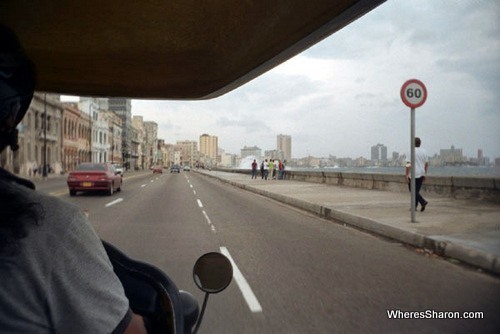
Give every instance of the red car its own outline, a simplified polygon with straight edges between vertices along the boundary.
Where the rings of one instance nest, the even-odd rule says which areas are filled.
[[[108,163],[83,163],[78,165],[75,170],[69,173],[67,181],[70,196],[75,196],[78,191],[92,191],[97,190],[102,191],[102,190],[106,191],[108,195],[112,195],[116,191],[120,191],[122,184],[122,177],[112,164]]]
[[[163,173],[163,168],[160,166],[156,166],[152,168],[153,174],[158,173]]]

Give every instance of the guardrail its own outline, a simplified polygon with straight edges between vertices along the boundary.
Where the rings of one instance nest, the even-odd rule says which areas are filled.
[[[284,179],[289,180],[318,183],[367,189],[372,189],[399,192],[408,192],[408,187],[404,175],[400,174],[387,174],[340,172],[305,171],[287,171]],[[424,193],[435,193],[448,197],[458,199],[473,199],[491,202],[500,204],[500,178],[482,177],[427,176],[421,191]],[[251,170],[233,169],[218,169],[222,171],[238,173],[250,174]]]

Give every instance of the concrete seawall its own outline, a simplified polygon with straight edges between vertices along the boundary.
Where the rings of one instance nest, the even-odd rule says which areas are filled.
[[[367,189],[372,189],[406,193],[408,192],[408,187],[404,175],[400,174],[383,174],[361,173],[337,172],[305,171],[286,171],[285,179],[290,180],[317,183],[360,188]],[[465,177],[443,176],[427,176],[422,189],[423,194],[428,193],[435,193],[444,196],[457,199],[471,199],[490,202],[500,204],[500,178],[484,177]],[[247,174],[251,174],[251,170],[233,169],[218,169],[222,171]]]

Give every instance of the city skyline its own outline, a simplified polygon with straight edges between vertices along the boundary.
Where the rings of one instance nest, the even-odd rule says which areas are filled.
[[[348,155],[344,156],[338,156],[331,154],[323,156],[315,156],[311,155],[301,156],[292,156],[292,159],[301,159],[309,157],[313,157],[322,159],[325,158],[334,157],[342,159],[347,158],[355,159],[362,158],[368,160],[392,160],[395,152],[399,156],[405,156],[409,155],[409,150],[402,152],[392,150],[383,143],[376,143],[369,146],[370,155],[352,156]],[[195,141],[199,143],[200,147],[199,151],[204,154],[202,147],[202,138],[206,139],[210,138],[216,142],[215,146],[227,153],[236,155],[241,158],[244,156],[240,153],[246,149],[258,149],[262,152],[270,151],[281,150],[279,146],[280,137],[285,137],[292,142],[293,138],[291,136],[284,134],[280,134],[276,135],[277,142],[275,147],[262,148],[257,145],[245,146],[241,147],[237,153],[229,152],[223,147],[219,146],[218,143],[220,137],[216,134],[209,135],[209,134],[204,133],[198,136],[198,140],[190,138],[177,139],[171,143],[164,140],[164,138],[158,137],[158,139],[166,143],[164,144],[175,144],[184,141]],[[438,157],[443,155],[443,151],[453,151],[460,152],[460,155],[468,160],[486,158],[493,164],[496,159],[500,158],[500,157],[492,157],[484,155],[482,148],[478,148],[474,155],[467,155],[460,146],[459,146],[453,144],[448,147],[439,148],[437,152],[430,152],[426,150],[429,158]],[[374,148],[376,148],[378,153],[379,158],[374,159]],[[265,158],[265,154],[261,153],[261,158]],[[131,116],[141,116],[143,115],[133,115]],[[214,145],[214,142],[209,145]]]
[[[218,141],[219,137],[216,135],[211,135],[204,133],[198,136],[198,140],[194,138],[179,138],[174,140],[173,142],[169,142],[159,136],[157,139],[165,143],[174,145],[180,142],[187,141],[195,141],[199,143],[200,147],[200,153],[205,154],[209,151],[208,146],[212,147],[210,155],[213,159],[214,151],[214,147],[221,149],[230,154],[234,154],[240,157],[244,156],[240,153],[247,148],[257,148],[263,152],[277,150],[281,150],[280,145],[280,138],[283,137],[281,140],[285,139],[290,141],[284,146],[291,145],[285,149],[290,152],[285,152],[285,160],[290,160],[287,154],[292,154],[291,143],[292,139],[291,135],[281,134],[276,135],[277,142],[275,147],[270,147],[262,148],[255,145],[241,147],[237,153],[232,152],[228,152],[225,148],[218,145]],[[392,150],[382,143],[379,143],[370,145],[370,154],[365,156],[364,155],[358,156],[347,155],[345,156],[338,156],[330,154],[323,156],[315,156],[311,155],[301,156],[292,156],[292,159],[301,159],[309,157],[307,156],[318,158],[328,158],[333,155],[337,158],[349,158],[354,159],[363,158],[369,160],[391,160],[390,156],[397,155],[409,155],[409,149],[404,152],[399,152]],[[475,154],[469,155],[466,154],[461,147],[455,147],[456,145],[452,144],[448,147],[439,148],[437,152],[427,152],[430,158],[442,155],[444,151],[455,150],[468,159],[476,159],[481,160],[482,158],[489,159],[490,163],[494,163],[494,161],[500,157],[491,157],[484,154],[484,150],[482,148],[478,148]],[[374,148],[385,150],[386,151],[379,151],[381,156],[385,157],[385,159],[374,159]],[[132,114],[132,117],[139,117],[143,118],[145,122],[156,122],[145,119],[143,115],[138,115]],[[210,139],[204,144],[202,145],[203,139]],[[74,100],[73,98],[69,97],[69,100]],[[204,147],[208,144],[207,148]]]
[[[158,139],[164,141],[169,144],[174,144],[180,141],[192,140],[197,141],[200,145],[200,153],[204,153],[201,148],[202,137],[206,137],[215,138],[218,149],[222,149],[227,153],[236,155],[242,157],[241,151],[245,149],[250,149],[257,148],[263,152],[277,150],[283,150],[280,147],[280,140],[289,141],[288,144],[283,145],[291,151],[289,151],[292,156],[292,159],[300,159],[309,157],[322,158],[327,158],[334,155],[337,158],[350,158],[354,159],[363,158],[369,160],[373,160],[374,152],[374,148],[377,148],[380,156],[386,158],[378,158],[374,160],[390,160],[394,153],[401,155],[409,155],[410,148],[402,152],[395,151],[383,143],[371,143],[367,149],[370,153],[366,155],[354,156],[353,155],[339,156],[333,154],[329,154],[322,156],[307,155],[303,156],[293,156],[292,144],[293,137],[286,134],[277,134],[275,137],[277,141],[275,147],[261,147],[255,144],[242,146],[237,152],[229,152],[223,147],[218,144],[220,136],[216,134],[209,135],[209,134],[204,133],[199,135],[198,136],[199,140],[189,138],[177,139],[170,143],[159,137]],[[487,158],[492,163],[500,157],[485,156],[483,148],[478,148],[474,153],[476,154],[467,155],[460,145],[451,144],[449,147],[440,147],[436,152],[431,152],[426,149],[429,158],[442,155],[442,152],[448,150],[454,150],[459,151],[466,159],[483,158]],[[134,116],[144,116],[138,115],[131,114]],[[286,157],[287,157],[286,152],[284,152]],[[285,146],[290,145],[290,147]]]

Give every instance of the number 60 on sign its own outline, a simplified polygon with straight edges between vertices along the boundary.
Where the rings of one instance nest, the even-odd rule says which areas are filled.
[[[400,93],[402,100],[404,104],[411,108],[417,108],[421,106],[425,103],[427,96],[427,91],[425,85],[420,81],[416,79],[412,79],[405,82],[402,87]]]

